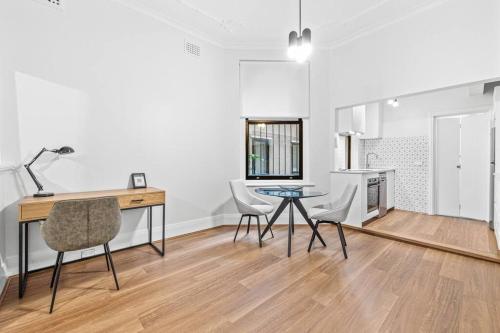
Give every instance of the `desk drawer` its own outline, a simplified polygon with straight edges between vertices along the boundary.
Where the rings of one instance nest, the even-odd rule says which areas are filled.
[[[54,202],[46,202],[42,203],[29,205],[26,205],[19,207],[19,221],[26,221],[43,220],[47,218],[53,206]]]
[[[163,204],[165,201],[165,192],[157,192],[155,193],[138,194],[126,195],[121,196],[117,199],[119,199],[120,208],[125,209],[138,207]]]

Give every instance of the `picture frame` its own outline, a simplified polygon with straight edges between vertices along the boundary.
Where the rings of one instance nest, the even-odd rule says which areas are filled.
[[[133,173],[131,174],[132,184],[134,189],[142,188],[146,188],[147,187],[147,183],[145,173]]]

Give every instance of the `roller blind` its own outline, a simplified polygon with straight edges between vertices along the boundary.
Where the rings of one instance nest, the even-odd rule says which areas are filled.
[[[240,92],[241,116],[245,118],[309,118],[309,63],[304,63],[300,64],[295,62],[240,61]]]

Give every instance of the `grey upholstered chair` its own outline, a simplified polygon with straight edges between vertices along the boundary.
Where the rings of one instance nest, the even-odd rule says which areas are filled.
[[[308,213],[309,219],[316,219],[315,228],[316,230],[321,223],[325,223],[336,224],[341,242],[344,257],[347,259],[346,245],[347,246],[341,222],[345,221],[347,217],[353,200],[357,190],[357,185],[348,184],[340,198],[332,203],[324,205],[319,205],[311,208]],[[313,232],[309,245],[308,252],[310,252],[313,243],[315,239],[315,233]]]
[[[260,224],[260,216],[265,216],[267,223],[270,224],[266,214],[273,212],[274,208],[272,204],[261,199],[251,194],[247,188],[243,180],[230,180],[230,186],[238,211],[242,215],[239,222],[233,242],[235,242],[237,235],[243,219],[243,217],[248,217],[247,234],[249,233],[251,218],[256,216],[259,238],[259,246],[262,247]],[[272,237],[275,238],[271,229],[270,229]]]
[[[117,199],[113,197],[107,198],[63,201],[55,203],[46,221],[41,226],[41,234],[48,246],[52,249],[58,252],[50,286],[52,289],[52,298],[50,308],[50,314],[52,312],[56,295],[59,278],[62,268],[64,253],[68,251],[74,251],[94,247],[99,245],[103,245],[105,254],[108,272],[110,265],[112,270],[117,290],[119,286],[108,243],[111,240],[116,236],[120,229],[121,223],[121,214],[119,204]]]

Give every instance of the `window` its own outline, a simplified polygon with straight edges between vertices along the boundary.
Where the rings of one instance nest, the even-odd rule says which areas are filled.
[[[302,161],[303,157],[302,133],[302,120],[288,121],[268,121],[250,120],[246,119],[246,179],[303,179]]]

